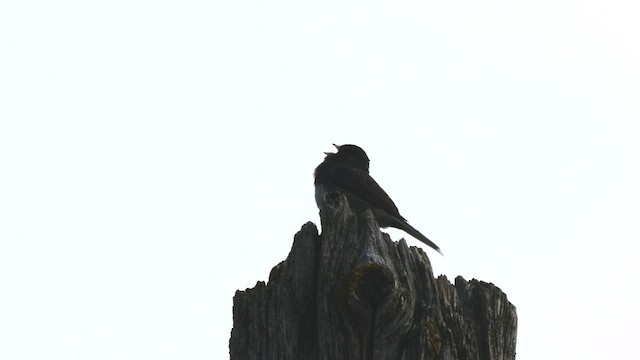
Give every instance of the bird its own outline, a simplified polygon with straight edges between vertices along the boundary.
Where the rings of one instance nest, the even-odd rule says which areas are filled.
[[[400,229],[442,254],[439,247],[411,225],[399,212],[398,208],[389,196],[369,174],[369,166],[370,160],[364,150],[357,145],[347,144],[338,146],[334,144],[338,152],[325,152],[326,156],[322,163],[317,166],[314,173],[315,197],[318,208],[322,208],[324,201],[324,195],[328,192],[339,192],[346,196],[351,208],[358,212],[370,209],[381,228],[391,227]]]

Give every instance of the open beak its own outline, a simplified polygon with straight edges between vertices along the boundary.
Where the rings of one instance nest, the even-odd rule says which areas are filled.
[[[336,153],[328,152],[324,152],[325,155],[333,155]],[[338,151],[339,151],[339,147],[340,148],[338,145],[334,144],[333,143],[334,148],[335,146]]]

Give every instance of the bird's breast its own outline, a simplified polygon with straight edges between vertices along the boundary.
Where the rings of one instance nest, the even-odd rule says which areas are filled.
[[[324,205],[324,197],[327,191],[327,189],[324,185],[320,184],[316,184],[315,187],[315,197],[316,203],[319,209],[322,209]]]

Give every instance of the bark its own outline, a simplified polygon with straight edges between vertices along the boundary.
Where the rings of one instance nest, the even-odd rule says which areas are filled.
[[[258,282],[254,288],[236,292],[233,307],[234,322],[230,342],[231,360],[258,359],[440,359],[447,360],[460,359],[515,359],[517,318],[515,308],[500,289],[492,284],[476,280],[467,281],[459,276],[452,285],[445,276],[434,277],[428,257],[419,247],[408,247],[404,239],[396,243],[381,231],[370,210],[356,215],[349,208],[346,198],[338,193],[327,194],[321,216],[323,234],[319,235],[315,225],[307,222],[296,235],[288,258],[272,269],[268,283]]]

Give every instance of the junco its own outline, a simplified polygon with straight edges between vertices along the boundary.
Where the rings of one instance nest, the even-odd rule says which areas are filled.
[[[320,209],[324,201],[325,192],[337,191],[346,196],[352,209],[358,212],[371,209],[379,224],[382,228],[391,227],[397,228],[402,230],[441,253],[438,246],[409,224],[405,218],[401,216],[394,202],[369,174],[369,158],[361,148],[355,145],[344,145],[338,146],[334,144],[337,149],[337,153],[326,153],[325,159],[315,170],[315,195],[317,204]]]

